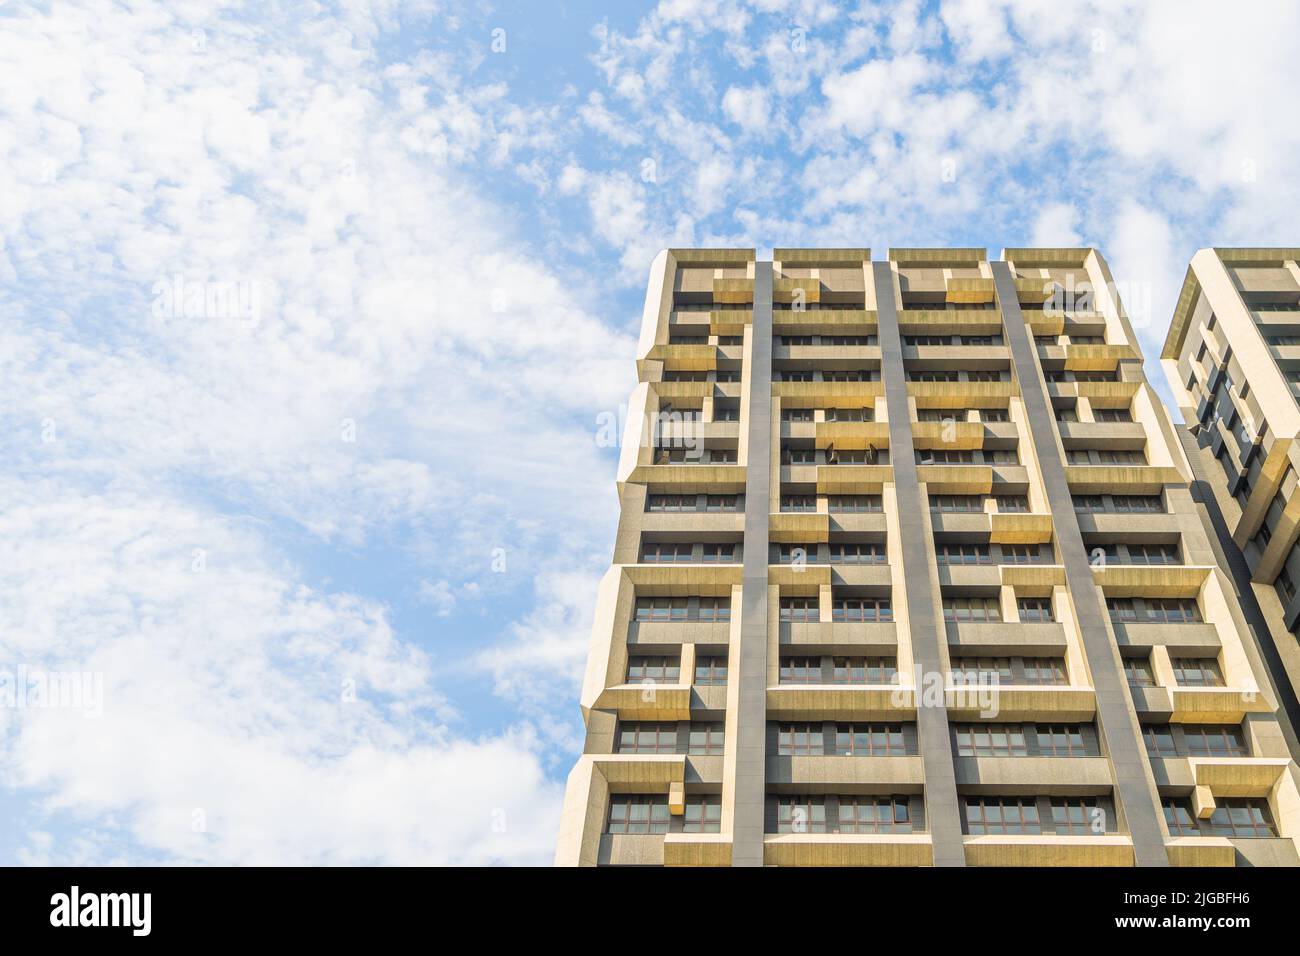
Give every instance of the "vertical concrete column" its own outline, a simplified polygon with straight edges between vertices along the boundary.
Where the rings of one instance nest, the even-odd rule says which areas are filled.
[[[906,580],[906,597],[917,692],[917,719],[920,751],[923,759],[926,812],[935,866],[965,866],[965,857],[945,699],[923,698],[927,680],[946,683],[940,634],[932,595],[939,593],[936,572],[929,554],[932,536],[928,529],[928,507],[919,484],[912,437],[906,381],[891,267],[887,261],[872,263],[883,377],[887,405],[890,449],[901,538],[902,561]]]
[[[1069,591],[1082,638],[1083,648],[1095,689],[1098,723],[1107,743],[1114,782],[1116,806],[1125,817],[1134,846],[1135,860],[1138,866],[1168,866],[1160,804],[1118,650],[1080,532],[1063,463],[1057,451],[1054,418],[1039,367],[1037,351],[1024,322],[1010,269],[1006,262],[992,262],[995,291],[1030,433],[1041,473]]]
[[[767,657],[769,620],[768,565],[772,450],[771,393],[772,305],[773,268],[771,262],[755,262],[746,434],[748,442],[742,572],[742,598],[739,652],[730,664],[737,684],[735,735],[727,748],[734,752],[733,866],[762,866],[763,858],[765,790]]]

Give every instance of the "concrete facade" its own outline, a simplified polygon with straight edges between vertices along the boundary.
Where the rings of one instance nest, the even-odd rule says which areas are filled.
[[[891,249],[883,259],[859,249],[776,249],[770,263],[743,249],[666,249],[652,264],[617,480],[622,509],[612,564],[600,587],[581,704],[588,731],[585,751],[569,776],[556,863],[563,865],[1296,865],[1300,822],[1294,733],[1255,623],[1269,612],[1238,593],[1221,526],[1228,522],[1143,373],[1141,353],[1101,255],[1091,249],[1009,249],[994,263],[979,249]]]

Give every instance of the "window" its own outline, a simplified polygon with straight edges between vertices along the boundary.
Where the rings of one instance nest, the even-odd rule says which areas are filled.
[[[814,410],[809,408],[782,408],[782,421],[795,423],[808,422],[814,422]]]
[[[684,597],[641,597],[636,600],[635,618],[637,622],[679,622],[688,620],[688,599]]]
[[[1195,623],[1201,620],[1196,600],[1188,598],[1143,598],[1139,606],[1138,599],[1128,598],[1108,598],[1107,603],[1112,621],[1119,622],[1127,622],[1146,621],[1156,623]]]
[[[1199,831],[1187,801],[1176,798],[1170,798],[1165,800],[1163,809],[1166,823],[1171,836],[1199,835]]]
[[[718,511],[735,511],[740,510],[739,499],[739,495],[708,495],[706,501],[706,510],[711,512]]]
[[[858,382],[875,381],[875,374],[869,370],[822,370],[823,381],[830,382]]]
[[[629,722],[620,723],[617,752],[642,754],[653,753],[676,753],[676,731],[677,727],[675,723]]]
[[[1135,687],[1151,687],[1156,686],[1148,658],[1128,657],[1123,659],[1124,669],[1129,685]]]
[[[975,452],[970,450],[916,449],[917,463],[922,465],[939,464],[969,464],[975,461]]]
[[[902,755],[907,753],[902,726],[898,724],[839,724],[836,728],[836,753],[840,755],[861,756]]]
[[[789,465],[812,464],[816,463],[816,450],[812,448],[803,448],[786,446],[783,450],[782,463]]]
[[[721,756],[724,752],[724,726],[722,722],[707,722],[705,723],[691,723],[689,733],[688,754],[695,755]]]
[[[929,495],[931,510],[953,513],[979,513],[984,511],[984,497],[977,495]]]
[[[836,684],[889,684],[895,682],[897,675],[895,660],[891,658],[835,657],[833,661],[832,682]]]
[[[692,546],[687,543],[648,543],[643,546],[642,563],[690,563],[692,559]]]
[[[886,622],[892,620],[892,608],[890,598],[856,597],[854,598],[837,598],[833,600],[832,620],[846,622]]]
[[[716,655],[697,656],[696,660],[694,681],[695,685],[710,686],[725,685],[727,681],[728,667],[728,660],[726,656]]]
[[[782,795],[776,798],[777,812],[777,833],[827,833],[826,821],[825,800],[822,796]]]
[[[982,544],[944,544],[936,547],[936,560],[939,565],[987,564],[991,562],[989,546]]]
[[[1184,733],[1188,754],[1192,756],[1224,756],[1235,757],[1248,756],[1248,751],[1239,727],[1231,725],[1207,725],[1185,724]]]
[[[1018,615],[1021,622],[1054,622],[1051,598],[1046,597],[1017,598]]]
[[[884,563],[886,559],[884,546],[873,542],[850,542],[830,544],[830,564],[875,564]]]
[[[1125,622],[1138,620],[1137,608],[1133,600],[1129,598],[1107,598],[1107,606],[1112,622]]]
[[[1132,422],[1132,416],[1127,408],[1093,408],[1094,419],[1099,422],[1116,423]]]
[[[1070,757],[1079,757],[1089,755],[1081,725],[1041,725],[1036,728],[1038,749],[1041,756]]]
[[[1103,496],[1099,495],[1081,495],[1077,494],[1073,496],[1073,505],[1075,510],[1086,513],[1097,512],[1103,512],[1106,510]]]
[[[882,497],[875,495],[837,495],[829,497],[829,512],[834,513],[849,513],[882,512]]]
[[[1051,551],[1038,544],[1004,544],[1000,546],[1002,564],[1019,564],[1046,563],[1045,558],[1050,561]]]
[[[1181,686],[1216,687],[1224,686],[1223,677],[1216,660],[1207,658],[1172,658],[1175,681]]]
[[[703,563],[735,563],[736,544],[732,543],[707,543],[703,545],[702,557]]]
[[[730,620],[730,599],[719,597],[700,597],[699,602],[699,612],[698,619],[703,622],[725,622]]]
[[[1175,564],[1179,563],[1178,551],[1177,546],[1170,544],[1129,544],[1127,548],[1130,562],[1134,564],[1157,565]]]
[[[983,408],[979,410],[980,420],[985,423],[990,423],[1005,422],[1009,421],[1009,414],[1007,409],[1003,408]]]
[[[999,602],[996,597],[968,596],[957,597],[945,596],[943,600],[944,621],[955,622],[995,622],[1001,620]]]
[[[1123,513],[1162,513],[1164,509],[1160,495],[1114,495],[1112,499],[1115,511]]]
[[[835,450],[828,453],[828,464],[886,464],[889,460],[889,449],[876,449],[873,445],[865,449],[857,449]]]
[[[959,382],[959,373],[955,370],[912,370],[907,372],[907,380],[914,382]]]
[[[1109,808],[1101,804],[1096,798],[1084,797],[1052,797],[1051,806],[1054,831],[1058,834],[1074,834],[1079,835],[1102,834],[1111,830],[1113,815],[1109,812]]]
[[[664,656],[634,656],[629,658],[627,684],[655,684],[676,683],[679,679],[679,662],[677,658]]]
[[[1010,658],[978,658],[969,657],[956,659],[953,664],[952,678],[955,685],[972,684],[986,684],[995,683],[1008,684],[1012,682],[1012,666]]]
[[[816,511],[816,495],[782,495],[780,504],[781,512],[804,512],[811,513]]]
[[[910,833],[911,829],[908,798],[903,796],[893,797],[855,796],[839,798],[839,833]]]
[[[1040,834],[1041,830],[1038,809],[1034,798],[968,796],[963,798],[968,833],[973,835],[992,834]]]
[[[1049,685],[1061,685],[1067,683],[1067,677],[1064,665],[1064,660],[1059,658],[1023,658],[1024,682],[1028,684]]]
[[[719,402],[715,401],[713,415],[713,422],[738,422],[740,419],[740,411],[738,406],[732,404]]]
[[[874,409],[868,408],[827,408],[825,412],[825,421],[830,422],[869,422],[874,420]]]
[[[712,832],[720,832],[721,810],[721,800],[719,795],[688,795],[684,806],[683,831],[689,833]]]
[[[818,562],[818,546],[814,544],[799,544],[787,543],[777,545],[777,564],[793,564],[798,563],[802,565]]]
[[[1146,744],[1148,755],[1154,757],[1168,757],[1177,756],[1178,752],[1171,727],[1167,724],[1142,724],[1142,735]]]
[[[669,812],[666,795],[624,794],[613,794],[610,799],[610,809],[605,832],[612,834],[656,834],[669,832]]]
[[[968,380],[972,382],[999,382],[1004,381],[1003,372],[996,370],[973,370],[968,373]]]
[[[1283,604],[1287,604],[1294,598],[1297,589],[1288,569],[1284,566],[1279,573],[1274,585],[1282,597]]]
[[[663,494],[650,494],[647,498],[647,510],[653,512],[697,511],[697,496],[693,495]]]
[[[1216,807],[1209,819],[1201,822],[1200,829],[1203,835],[1243,838],[1267,838],[1276,836],[1265,801],[1257,799],[1233,798],[1216,798]]]
[[[819,723],[782,723],[778,729],[778,756],[817,756],[825,754],[823,725]]]
[[[1004,513],[1025,513],[1029,511],[1029,506],[1027,497],[1023,496],[1003,496],[996,497],[998,511]]]
[[[779,683],[810,684],[822,683],[822,676],[821,659],[817,657],[785,657],[780,660]]]
[[[1058,422],[1071,423],[1078,423],[1077,409],[1072,405],[1070,406],[1059,406],[1055,408],[1055,417]]]
[[[814,597],[782,597],[780,601],[780,622],[815,622],[819,620],[819,612],[818,599]]]
[[[1028,752],[1023,727],[1018,724],[979,724],[956,725],[957,752],[958,756],[1026,756]]]

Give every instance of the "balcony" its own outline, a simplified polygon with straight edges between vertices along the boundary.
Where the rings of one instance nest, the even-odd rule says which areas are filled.
[[[641,684],[622,684],[602,689],[594,704],[594,708],[615,711],[621,720],[650,721],[678,721],[689,720],[691,716],[692,689],[686,683],[649,685]],[[726,689],[709,687],[704,689]]]
[[[720,833],[666,833],[662,838],[663,866],[730,866],[732,857],[732,839],[730,834]]]
[[[1108,493],[1138,495],[1142,494],[1151,495],[1159,493],[1165,485],[1182,483],[1183,479],[1177,468],[1172,466],[1130,465],[1065,465],[1065,472],[1070,491],[1075,494],[1103,494]]]
[[[983,719],[995,719],[1006,722],[1056,722],[1071,723],[1092,721],[1096,711],[1095,694],[1091,687],[1075,685],[1044,685],[978,684],[958,685],[950,684],[946,689],[949,719],[956,721],[971,721]]]
[[[884,386],[882,381],[831,382],[800,382],[784,381],[772,383],[772,394],[773,398],[796,399],[801,407],[816,406],[836,406],[844,402],[853,402],[859,404],[872,404],[875,399],[884,396]]]
[[[1058,422],[1058,429],[1066,448],[1074,447],[1074,443],[1117,450],[1140,450],[1144,448],[1147,437],[1145,427],[1137,422]]]
[[[703,533],[744,533],[744,511],[730,512],[693,511],[671,512],[648,511],[642,514],[641,527],[643,531],[658,532]]]
[[[1068,646],[1064,625],[1058,622],[1009,623],[1005,622],[951,622],[946,625],[949,648],[979,652],[977,656],[1036,656],[1063,657]]]
[[[739,464],[704,464],[670,463],[637,465],[627,478],[627,482],[657,485],[668,491],[687,494],[712,493],[719,494],[744,492],[746,466]]]
[[[909,686],[891,685],[782,684],[768,686],[766,694],[767,719],[772,720],[868,721],[873,720],[910,721],[915,719],[915,702],[913,689]]]
[[[1070,370],[1114,370],[1121,361],[1141,358],[1130,344],[1070,344],[1065,346],[1065,369]]]
[[[694,621],[674,622],[633,622],[629,624],[627,644],[640,647],[653,646],[680,646],[686,644],[727,645],[730,641],[731,623]]]
[[[840,363],[841,368],[845,362],[871,363],[866,367],[878,366],[881,360],[881,350],[879,345],[827,346],[797,345],[773,345],[772,360],[800,360],[814,362],[823,367],[837,367],[826,363]]]
[[[1005,345],[979,345],[946,344],[942,345],[903,345],[902,354],[906,361],[925,361],[928,367],[939,369],[957,369],[966,368],[987,369],[1006,368],[1010,359],[1009,348]]]
[[[1091,796],[1108,791],[1113,786],[1108,758],[1098,756],[1060,757],[1051,756],[974,757],[957,756],[953,758],[957,785],[969,789],[965,792],[1016,795],[1031,795],[1047,789],[1055,796]]]
[[[778,310],[773,312],[773,329],[776,334],[872,334],[878,330],[877,311],[851,308],[835,309],[822,308],[814,310]]]
[[[664,847],[666,834],[613,834],[603,833],[600,838],[597,860],[598,865],[609,866],[662,866],[665,861]]]
[[[1166,646],[1174,656],[1194,655],[1207,649],[1218,649],[1221,645],[1216,626],[1208,623],[1186,623],[1182,624],[1131,622],[1111,622],[1119,647],[1147,647]]]
[[[1131,838],[1125,834],[1069,835],[993,835],[965,836],[963,841],[967,866],[1045,867],[1060,866],[1083,867],[1121,867],[1134,865],[1134,852]]]
[[[787,792],[807,790],[825,790],[845,794],[893,792],[919,792],[924,782],[923,758],[919,755],[899,756],[791,756],[769,755],[766,759],[765,778],[767,786],[776,792]]]
[[[781,649],[806,650],[811,653],[896,657],[898,648],[897,625],[893,622],[783,622],[778,625],[778,641]]]
[[[793,834],[769,834],[764,837],[764,864],[776,866],[902,866],[911,867],[932,865],[933,859],[931,836],[927,833],[895,834]]]

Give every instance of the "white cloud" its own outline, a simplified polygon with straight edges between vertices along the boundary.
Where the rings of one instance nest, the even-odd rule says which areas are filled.
[[[1043,207],[1034,222],[1031,240],[1031,245],[1049,247],[1067,247],[1079,245],[1082,241],[1078,228],[1078,212],[1070,203],[1049,203]]]
[[[764,89],[755,87],[746,88],[732,86],[726,92],[722,101],[723,111],[731,121],[751,133],[760,132],[769,125],[775,125],[770,114],[770,105],[767,93]]]
[[[32,490],[10,482],[2,486],[9,506],[0,518],[0,652],[5,665],[103,674],[102,717],[69,709],[0,711],[6,784],[40,796],[41,812],[99,821],[73,845],[38,843],[27,851],[39,862],[103,862],[123,837],[160,861],[233,864],[370,862],[394,864],[546,862],[558,810],[558,785],[546,780],[527,731],[464,741],[446,724],[455,715],[435,690],[428,659],[395,636],[381,607],[349,594],[320,594],[287,572],[251,531],[167,500],[81,496],[54,485]]]

